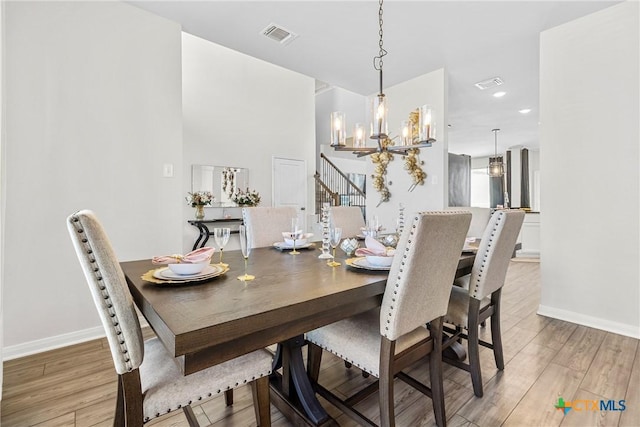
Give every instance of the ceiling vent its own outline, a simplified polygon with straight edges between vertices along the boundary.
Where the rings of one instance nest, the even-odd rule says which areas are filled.
[[[333,88],[333,86],[326,82],[321,81],[316,79],[315,82],[315,94],[317,95],[327,91]]]
[[[495,77],[490,79],[476,83],[475,82],[475,86],[482,90],[483,90],[495,87],[504,84],[503,80],[499,77]]]
[[[294,40],[298,35],[276,24],[272,23],[266,27],[261,33],[265,36],[283,45],[287,44]]]

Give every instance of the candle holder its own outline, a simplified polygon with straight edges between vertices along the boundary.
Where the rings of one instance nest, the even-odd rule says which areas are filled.
[[[322,226],[322,254],[317,257],[323,259],[331,259],[333,258],[330,252],[330,220],[329,203],[323,203],[321,211],[322,217],[321,216]]]
[[[336,147],[334,146],[342,147],[346,145],[346,120],[345,113],[338,111],[331,113],[331,136],[330,145]]]

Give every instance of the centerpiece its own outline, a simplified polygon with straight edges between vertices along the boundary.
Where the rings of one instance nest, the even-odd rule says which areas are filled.
[[[249,190],[248,188],[244,191],[237,189],[234,193],[230,199],[239,206],[246,206],[251,207],[258,206],[261,200],[260,194],[254,190]]]
[[[210,206],[214,199],[214,197],[212,193],[208,191],[200,191],[196,192],[189,192],[186,198],[189,205],[196,208],[195,215],[196,220],[201,220],[205,218],[204,209],[205,204]]]

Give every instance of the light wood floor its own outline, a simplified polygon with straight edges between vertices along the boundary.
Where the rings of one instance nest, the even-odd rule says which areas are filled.
[[[445,365],[445,398],[449,426],[640,426],[640,362],[638,340],[536,315],[539,298],[539,264],[511,262],[503,296],[503,336],[506,367],[502,373],[496,370],[491,351],[483,348],[481,352],[482,370],[485,394],[482,399],[474,397],[468,373]],[[15,360],[4,362],[4,385],[1,413],[2,426],[111,426],[116,392],[116,377],[106,341],[102,339]],[[193,409],[203,425],[226,426],[255,426],[250,390],[243,387],[236,390],[234,407],[225,408],[223,398],[215,398]],[[396,419],[399,426],[432,426],[434,422],[430,400],[398,380],[396,386]],[[325,353],[320,380],[322,384],[340,394],[350,394],[372,380],[362,377],[357,369],[346,369],[341,361]],[[610,399],[627,401],[625,412],[571,410],[566,416],[553,407],[560,394],[565,401]],[[359,409],[374,420],[378,419],[377,397],[373,396],[359,404]],[[177,426],[188,425],[181,412],[150,423],[157,426]],[[357,424],[324,401],[330,414],[343,426],[352,426]],[[428,382],[428,369],[420,363],[411,368],[413,375]],[[272,406],[273,426],[292,425]]]

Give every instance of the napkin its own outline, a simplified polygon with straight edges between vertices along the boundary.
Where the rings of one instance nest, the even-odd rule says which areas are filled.
[[[360,248],[356,249],[355,254],[357,256],[392,256],[395,254],[395,250],[388,250],[384,245],[374,238],[368,235],[365,239],[365,248]]]
[[[184,255],[178,254],[169,255],[165,256],[157,256],[152,258],[152,263],[157,264],[189,263],[193,264],[207,262],[211,259],[215,249],[211,247],[203,247],[188,253]]]

